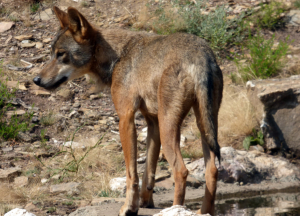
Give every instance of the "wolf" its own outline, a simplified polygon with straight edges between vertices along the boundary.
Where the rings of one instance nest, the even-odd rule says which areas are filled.
[[[92,26],[87,20],[77,9],[70,7],[64,12],[55,6],[53,9],[60,23],[60,28],[52,42],[51,49],[51,59],[33,80],[35,84],[46,89],[55,89],[63,83],[87,74],[94,76],[98,86],[110,86],[112,98],[119,120],[119,132],[126,163],[126,183],[127,187],[125,204],[120,208],[119,215],[137,215],[139,207],[154,208],[153,192],[157,162],[161,146],[164,154],[173,171],[175,183],[175,188],[173,205],[184,205],[186,182],[188,174],[180,150],[180,128],[183,120],[192,107],[195,114],[197,125],[200,131],[206,169],[205,176],[206,182],[205,195],[202,207],[197,213],[208,213],[214,216],[214,204],[218,172],[215,162],[216,158],[220,161],[220,148],[218,142],[218,114],[222,98],[223,86],[223,76],[212,50],[204,40],[194,35],[179,33],[164,36],[142,32],[136,32],[120,29],[98,29]],[[135,114],[139,109],[147,123],[147,153],[146,166],[142,180],[142,185],[139,191],[139,180],[137,172],[137,137],[135,123]]]

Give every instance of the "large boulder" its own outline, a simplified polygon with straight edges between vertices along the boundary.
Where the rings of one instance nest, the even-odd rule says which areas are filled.
[[[298,168],[287,160],[281,157],[277,157],[266,154],[255,150],[247,152],[247,151],[236,150],[231,147],[222,147],[221,150],[221,166],[218,168],[219,172],[218,178],[226,183],[231,183],[238,182],[243,184],[248,183],[259,183],[262,181],[285,182],[299,182],[300,176],[300,172]],[[192,176],[193,175],[199,181],[205,182],[205,166],[204,157],[191,163],[186,166]],[[217,160],[215,165],[219,166]]]
[[[283,151],[291,149],[295,152],[300,152],[300,135],[299,131],[300,125],[300,108],[299,104],[300,100],[300,75],[292,76],[290,78],[262,80],[248,81],[246,85],[247,87],[248,96],[252,104],[256,111],[262,114],[261,121],[261,128],[264,134],[265,140],[265,145],[268,150],[274,151],[279,150]]]

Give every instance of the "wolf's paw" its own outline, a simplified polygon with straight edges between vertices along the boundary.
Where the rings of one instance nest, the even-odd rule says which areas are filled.
[[[150,200],[142,200],[141,198],[139,205],[141,208],[154,208],[155,207],[154,204],[152,197]]]
[[[136,210],[131,208],[129,208],[131,207],[127,205],[123,205],[118,215],[119,216],[137,216],[138,214],[138,207]]]

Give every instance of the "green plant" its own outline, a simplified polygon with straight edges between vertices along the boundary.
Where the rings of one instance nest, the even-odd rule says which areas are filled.
[[[7,111],[13,109],[13,105],[9,102],[13,97],[14,99],[15,95],[16,89],[11,90],[7,88],[6,84],[7,83],[0,81],[0,139],[8,140],[9,139],[15,139],[20,131],[24,132],[30,129],[31,128],[30,121],[34,113],[30,112],[26,112],[25,114],[21,116],[13,115],[9,118],[6,117],[5,114]],[[1,68],[0,71],[1,73]]]
[[[260,28],[265,28],[267,29],[274,30],[280,27],[284,26],[284,20],[281,14],[286,11],[282,3],[274,1],[273,1],[268,4],[261,4],[261,9],[262,10],[258,11],[257,16],[254,16],[254,23]]]
[[[300,9],[300,0],[296,0],[295,2],[294,0],[294,7],[296,7],[296,8]]]
[[[55,207],[51,207],[47,209],[47,213],[52,213],[56,212],[56,208]]]
[[[30,6],[30,11],[33,13],[37,12],[40,6],[40,3],[38,2],[36,3],[32,3]]]
[[[249,55],[246,55],[243,47],[243,53],[240,58],[235,58],[234,60],[240,72],[241,77],[242,81],[247,81],[251,79],[261,78],[264,79],[276,75],[283,66],[283,60],[288,50],[288,43],[289,38],[287,37],[284,41],[280,41],[276,47],[274,46],[275,34],[269,39],[265,39],[260,32],[253,36],[249,35],[249,39],[245,46],[247,51],[249,49]],[[235,79],[234,75],[230,75]]]
[[[53,111],[51,111],[46,115],[42,116],[41,121],[40,119],[40,123],[44,126],[49,126],[53,125],[56,121],[55,115],[54,115]]]
[[[248,136],[244,139],[243,143],[243,147],[247,150],[249,150],[250,146],[252,145],[256,145],[258,144],[262,146],[263,144],[264,146],[264,137],[262,132],[260,131],[257,132],[254,128],[253,130],[253,136]]]
[[[9,19],[13,22],[18,22],[19,20],[17,17],[13,16],[9,16]]]
[[[243,20],[244,16],[244,12],[238,16],[228,19],[227,14],[227,5],[217,6],[215,10],[205,14],[207,7],[207,1],[203,0],[196,0],[197,4],[193,4],[191,0],[183,3],[179,1],[174,2],[172,10],[167,11],[161,6],[156,10],[155,15],[158,16],[158,20],[154,24],[154,30],[160,34],[170,34],[178,31],[182,31],[197,35],[198,36],[207,40],[215,51],[224,49],[230,43],[238,43],[242,41],[245,35],[244,34],[246,27],[246,25]]]
[[[82,7],[88,7],[90,5],[86,2],[88,1],[82,1],[81,4]]]
[[[61,203],[64,205],[70,206],[74,204],[74,202],[72,201],[66,201]]]

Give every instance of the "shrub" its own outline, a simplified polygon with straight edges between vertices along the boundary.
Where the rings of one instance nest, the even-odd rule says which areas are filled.
[[[283,60],[288,50],[288,36],[284,41],[280,41],[277,47],[274,46],[275,35],[274,35],[269,39],[265,39],[261,33],[256,34],[258,35],[253,36],[249,35],[249,39],[246,45],[246,50],[249,50],[249,55],[245,55],[245,53],[239,58],[234,58],[240,72],[240,77],[243,81],[247,81],[251,79],[261,78],[263,79],[271,77],[277,74],[283,65]]]
[[[155,11],[155,15],[159,18],[153,23],[155,32],[162,34],[168,34],[180,31],[194,34],[202,38],[206,39],[214,50],[222,50],[230,43],[242,42],[244,35],[245,26],[243,19],[244,13],[231,19],[228,19],[227,14],[227,5],[218,6],[215,10],[208,13],[204,13],[207,8],[205,0],[196,0],[197,4],[193,4],[192,2],[186,2],[183,4],[177,1],[175,1],[172,8],[168,10],[164,9],[160,4],[159,8]]]
[[[32,3],[30,6],[30,11],[33,13],[37,12],[40,6],[40,3],[38,2],[34,2],[36,3]]]
[[[265,28],[270,30],[274,30],[280,27],[284,26],[284,21],[282,16],[281,15],[282,13],[286,11],[282,3],[278,2],[272,2],[269,4],[261,5],[261,9],[257,14],[254,21],[259,28]]]

